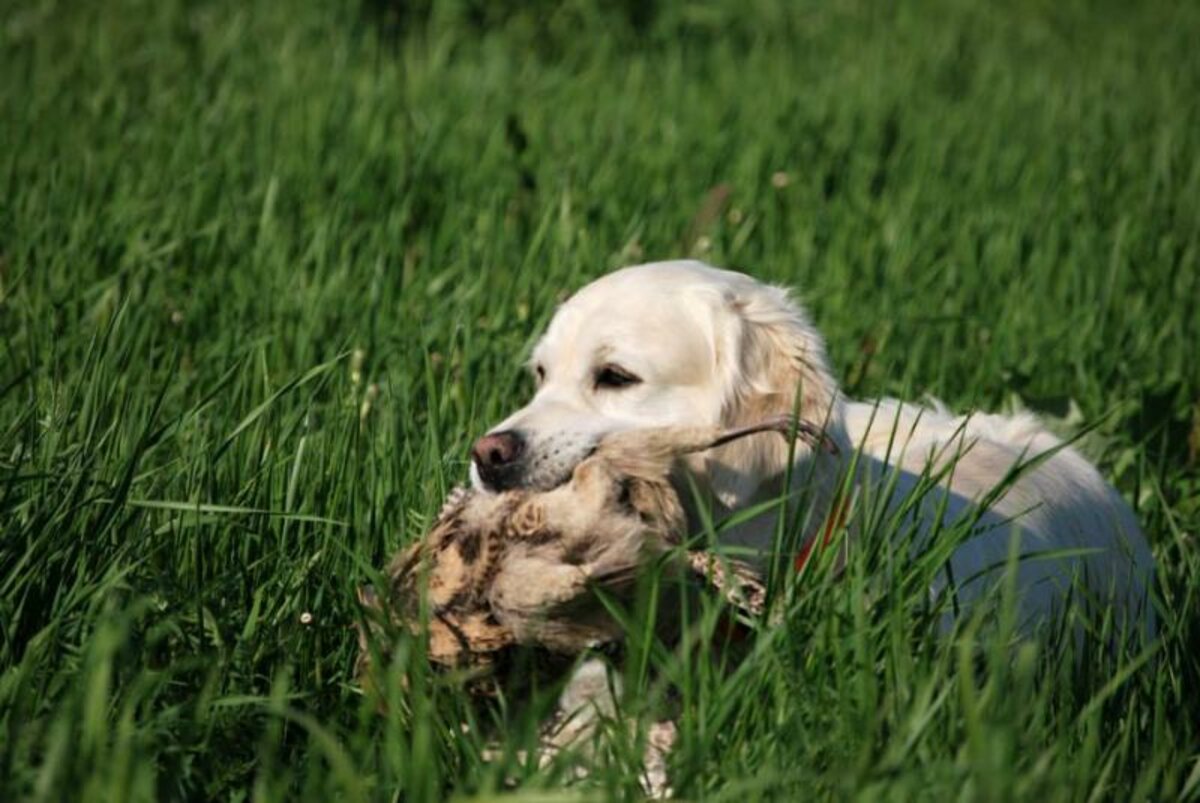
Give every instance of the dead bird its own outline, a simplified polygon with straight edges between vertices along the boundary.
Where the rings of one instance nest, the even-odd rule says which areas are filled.
[[[428,535],[395,556],[386,572],[390,584],[383,599],[367,586],[358,595],[367,611],[414,634],[427,633],[427,658],[437,666],[487,671],[509,647],[533,647],[560,656],[574,656],[620,639],[623,632],[595,591],[628,602],[636,588],[640,571],[657,559],[666,575],[690,579],[752,613],[761,610],[765,590],[750,568],[703,553],[681,551],[686,523],[683,505],[669,479],[676,458],[761,432],[790,433],[821,445],[826,443],[818,427],[785,416],[738,428],[674,427],[623,431],[606,436],[563,485],[548,491],[513,490],[497,494],[461,489],[452,493]],[[369,663],[367,635],[360,630],[360,678]]]

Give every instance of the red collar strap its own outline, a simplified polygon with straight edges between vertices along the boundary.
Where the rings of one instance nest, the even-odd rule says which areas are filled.
[[[834,533],[845,525],[849,510],[849,499],[839,493],[836,497],[830,513],[821,529],[821,534],[813,536],[801,547],[794,561],[794,571],[799,572],[804,569],[811,557],[815,547],[819,544],[822,549],[829,546],[833,538]]]

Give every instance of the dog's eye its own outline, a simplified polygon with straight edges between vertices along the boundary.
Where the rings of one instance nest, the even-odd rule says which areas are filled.
[[[642,381],[639,377],[618,365],[606,364],[598,369],[595,374],[595,388],[600,389],[618,389],[637,384]]]
[[[546,372],[544,366],[539,364],[534,367],[534,372],[537,383],[540,384],[545,381]]]

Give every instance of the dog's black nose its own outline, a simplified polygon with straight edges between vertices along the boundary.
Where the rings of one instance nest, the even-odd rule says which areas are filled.
[[[509,430],[486,435],[477,440],[472,448],[472,456],[480,476],[486,485],[496,489],[512,485],[512,479],[517,462],[525,451],[525,440],[518,431]]]

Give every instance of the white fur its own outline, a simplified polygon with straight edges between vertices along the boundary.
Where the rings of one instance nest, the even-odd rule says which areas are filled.
[[[807,482],[808,538],[822,531],[842,476],[855,465],[855,497],[896,485],[888,504],[898,505],[927,469],[948,468],[948,476],[911,514],[919,533],[916,543],[927,548],[939,525],[980,513],[975,505],[997,486],[1014,464],[1044,455],[981,514],[973,536],[954,550],[950,563],[961,603],[983,592],[990,567],[1003,566],[1017,532],[1021,559],[1016,579],[1022,623],[1032,627],[1064,609],[1074,581],[1080,577],[1096,600],[1148,637],[1154,631],[1154,614],[1147,597],[1154,566],[1150,550],[1128,506],[1081,455],[1046,432],[1032,416],[975,415],[963,417],[890,399],[868,404],[845,399],[829,369],[823,339],[785,290],[691,260],[640,265],[614,272],[583,288],[560,307],[533,353],[530,366],[546,374],[531,402],[493,430],[519,430],[526,437],[527,483],[545,488],[562,481],[605,432],[635,427],[670,425],[734,425],[797,408],[804,419],[823,425],[839,451],[838,455],[796,444],[794,479]],[[790,450],[780,439],[760,435],[692,458],[687,467],[727,511],[777,497]],[[730,542],[764,552],[771,547],[775,517],[767,515],[732,532]],[[641,383],[618,389],[595,387],[596,369],[611,362],[640,377]],[[1037,559],[1037,552],[1078,550],[1070,555]],[[938,580],[930,592],[940,594],[947,584]]]

